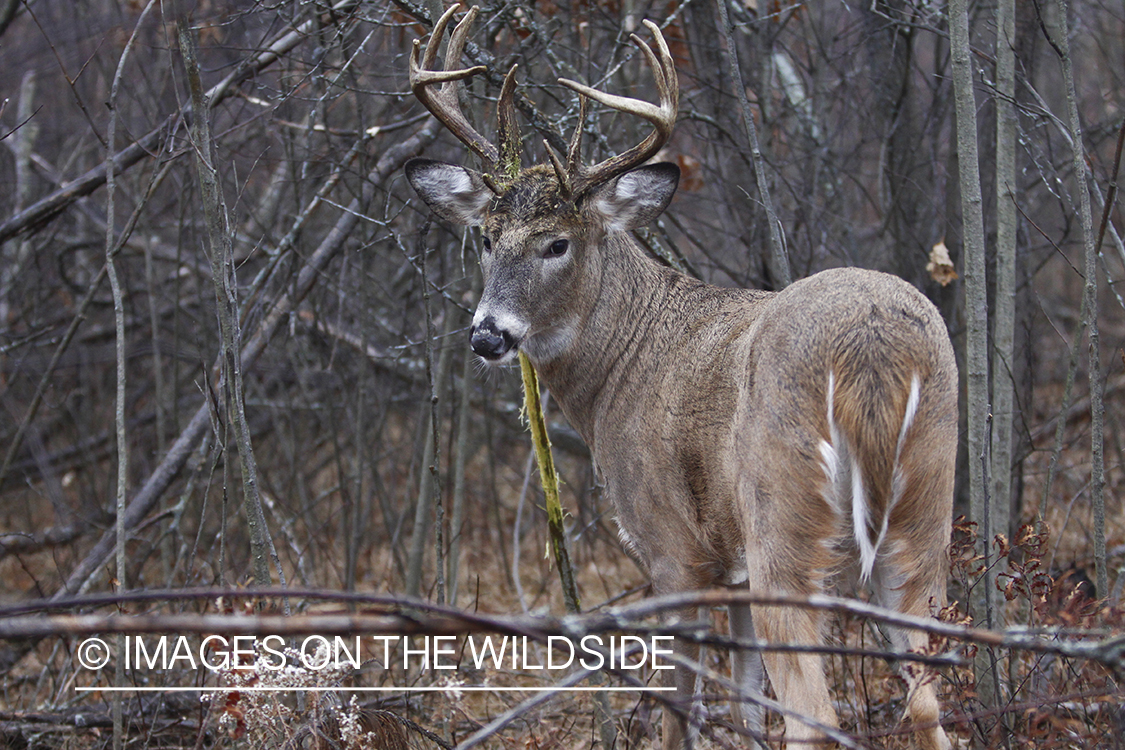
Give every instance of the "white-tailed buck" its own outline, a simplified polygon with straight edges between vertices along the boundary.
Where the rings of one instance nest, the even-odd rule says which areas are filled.
[[[417,158],[405,166],[411,185],[438,215],[456,224],[482,227],[484,291],[472,323],[471,349],[488,362],[505,363],[524,351],[567,417],[588,443],[616,512],[622,539],[645,567],[658,594],[732,585],[772,594],[809,595],[841,582],[866,581],[878,603],[920,617],[944,604],[957,434],[957,372],[951,344],[939,313],[914,287],[890,275],[852,268],[824,271],[775,293],[713,287],[656,263],[630,233],[653,220],[669,205],[680,175],[674,164],[642,165],[668,141],[677,115],[678,84],[673,61],[658,28],[648,21],[658,52],[634,37],[653,69],[660,104],[612,96],[565,79],[559,82],[583,96],[650,121],[655,132],[628,151],[590,167],[581,163],[580,124],[564,157],[549,150],[551,163],[521,170],[510,72],[499,98],[499,147],[482,137],[460,112],[457,86],[482,68],[458,69],[474,8],[453,31],[444,71],[432,66],[452,9],[437,23],[423,60],[416,41],[409,74],[415,96],[484,161],[484,172]],[[819,654],[766,651],[763,663],[785,715],[786,740],[821,740],[837,722]],[[823,645],[822,615],[811,609],[751,606],[730,608],[732,636],[784,644]],[[918,669],[904,670],[909,690],[907,710],[922,748],[948,748],[934,688]],[[761,726],[762,656],[744,650],[733,655],[734,678],[749,699],[735,706],[736,720],[756,731]],[[665,750],[690,746],[695,729],[683,715],[665,710],[663,741]],[[928,636],[906,628],[890,633],[898,649],[923,649]],[[681,697],[697,689],[694,673],[679,667],[673,679]],[[683,642],[678,652],[694,659],[699,650]]]

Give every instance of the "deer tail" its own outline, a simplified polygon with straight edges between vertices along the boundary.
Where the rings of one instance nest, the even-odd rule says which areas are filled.
[[[919,374],[913,373],[906,379],[871,367],[853,377],[840,377],[834,372],[829,372],[827,388],[827,438],[821,445],[822,458],[832,481],[837,507],[844,511],[859,552],[861,582],[866,582],[870,577],[886,534],[891,515],[906,486],[901,465],[902,452],[916,417],[920,400],[921,382]]]

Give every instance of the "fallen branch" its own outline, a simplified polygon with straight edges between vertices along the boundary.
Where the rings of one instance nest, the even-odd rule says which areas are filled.
[[[632,604],[586,613],[561,616],[494,615],[471,612],[404,597],[274,587],[237,589],[210,588],[106,594],[38,601],[0,608],[0,639],[111,633],[206,633],[299,635],[304,634],[335,635],[390,633],[401,635],[460,635],[483,632],[523,635],[544,641],[552,635],[576,639],[589,634],[621,631],[671,635],[710,645],[777,651],[843,652],[840,648],[725,639],[712,633],[708,623],[692,622],[669,625],[646,625],[645,620],[690,607],[714,607],[742,604],[807,608],[846,614],[897,627],[914,629],[960,642],[1092,660],[1125,674],[1125,634],[1067,630],[1060,628],[991,630],[908,615],[853,599],[825,595],[799,596],[773,595],[745,590],[715,589],[654,597]],[[183,600],[247,600],[283,597],[329,601],[380,609],[376,612],[281,615],[174,614],[45,615],[34,612],[76,608]],[[884,652],[884,657],[918,661],[934,660],[933,656],[907,652]],[[938,662],[951,663],[957,659],[945,654]]]

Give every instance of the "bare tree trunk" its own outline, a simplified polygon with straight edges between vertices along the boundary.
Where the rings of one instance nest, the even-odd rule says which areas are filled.
[[[741,119],[746,132],[753,160],[759,194],[767,219],[771,247],[770,260],[771,273],[775,287],[780,290],[792,283],[792,274],[779,220],[774,209],[765,165],[745,88],[737,54],[737,47],[733,37],[725,0],[716,0],[720,25],[725,38],[727,57],[732,83],[741,108]]]
[[[36,86],[36,75],[33,69],[23,75],[20,84],[16,117],[21,126],[11,133],[12,144],[15,160],[15,181],[13,213],[19,213],[30,196],[32,172],[31,159],[40,126],[34,119],[34,105]],[[9,320],[11,311],[9,297],[13,291],[16,279],[30,252],[29,242],[25,237],[13,242],[14,257],[5,258],[0,253],[0,324]],[[4,247],[0,241],[0,251]]]
[[[417,597],[421,595],[421,585],[426,546],[435,502],[440,502],[440,482],[437,472],[438,450],[437,442],[440,426],[437,420],[440,414],[439,404],[440,396],[448,379],[451,351],[447,345],[439,355],[437,365],[429,374],[432,388],[429,400],[429,408],[424,410],[425,432],[423,439],[423,454],[420,467],[418,499],[415,507],[414,526],[408,559],[405,586],[405,593],[409,596]],[[447,314],[444,334],[451,333],[454,317]],[[423,272],[422,283],[425,287],[429,282]],[[419,249],[420,254],[425,252],[424,246]],[[444,579],[444,570],[439,575]],[[423,296],[429,298],[428,292]],[[446,594],[442,591],[441,598]]]
[[[177,15],[178,38],[195,113],[191,129],[210,252],[212,279],[215,285],[216,307],[221,336],[221,349],[228,417],[233,424],[241,469],[245,511],[249,531],[255,582],[265,587],[272,583],[269,568],[270,559],[274,562],[283,586],[285,578],[264,517],[258,484],[257,470],[244,403],[244,390],[240,357],[241,341],[235,273],[227,209],[213,159],[215,152],[207,115],[208,109],[195,56],[195,38],[187,17]]]
[[[116,235],[115,205],[116,187],[114,171],[110,167],[115,151],[118,93],[124,69],[136,38],[136,33],[155,4],[155,0],[149,0],[141,14],[133,31],[121,54],[112,83],[108,102],[109,118],[107,129],[106,158],[107,165],[105,250],[107,271],[112,293],[115,327],[116,388],[115,399],[115,419],[117,466],[117,480],[115,510],[117,592],[128,591],[126,557],[125,513],[129,482],[128,477],[129,460],[125,413],[126,393],[126,331],[123,293],[115,261],[121,246]],[[126,739],[123,719],[122,692],[114,692],[112,704],[114,750],[121,750]],[[119,688],[125,684],[124,659],[116,659],[114,683]],[[120,633],[117,638],[118,653],[125,650],[125,639]]]
[[[115,327],[115,358],[116,362],[115,421],[117,467],[115,508],[117,539],[115,552],[116,572],[116,591],[121,592],[127,591],[127,578],[124,521],[128,488],[128,445],[125,418],[126,382],[126,333],[123,295],[115,260],[120,247],[115,238],[115,176],[110,168],[106,185],[107,211],[105,250],[107,271],[113,303]],[[110,115],[107,130],[107,160],[111,159],[116,138],[116,96],[121,73],[130,48],[128,44],[122,54],[110,93],[109,106]],[[124,734],[121,692],[114,692],[112,702],[113,730],[113,750],[121,750],[124,744]],[[125,684],[124,659],[116,659],[114,685],[119,688]],[[119,654],[125,647],[124,635],[118,634],[116,641]]]
[[[989,418],[988,389],[987,304],[984,235],[977,136],[976,104],[973,87],[969,33],[968,0],[951,0],[948,10],[956,118],[956,137],[963,222],[963,260],[966,320],[967,437],[970,490],[970,513],[978,532],[978,554],[983,555],[985,570],[983,577],[973,589],[972,613],[976,624],[992,628],[996,601],[995,572],[991,569],[989,552],[994,531],[991,527],[983,457]],[[1000,696],[994,656],[990,650],[980,648],[975,665],[978,695],[986,707],[995,707]]]
[[[0,36],[4,33],[14,19],[21,4],[20,0],[2,0],[0,3]]]
[[[884,218],[883,223],[890,235],[890,243],[873,243],[868,253],[878,253],[872,257],[860,257],[862,265],[892,271],[917,286],[928,280],[924,268],[935,234],[934,210],[930,198],[934,193],[934,162],[923,151],[926,147],[926,138],[918,112],[918,93],[913,82],[917,62],[914,52],[918,28],[911,20],[912,11],[907,0],[879,0],[863,11],[867,65],[870,72],[873,102],[869,116],[877,129],[881,144],[881,168],[880,203]]]
[[[443,487],[440,473],[441,453],[440,449],[441,403],[440,396],[448,379],[452,350],[447,342],[441,353],[439,365],[435,374],[434,347],[435,335],[431,302],[432,296],[427,277],[425,248],[420,256],[422,282],[424,287],[423,302],[425,309],[427,343],[426,348],[426,367],[430,390],[430,441],[433,448],[431,463],[423,469],[428,471],[431,479],[432,491],[435,561],[435,590],[437,604],[446,603],[445,562],[445,548]],[[445,319],[447,334],[451,333],[454,327],[455,314],[449,310]],[[443,303],[439,295],[438,300],[439,306]],[[442,339],[448,341],[448,334]]]
[[[1094,551],[1096,570],[1096,588],[1098,596],[1104,597],[1109,594],[1105,539],[1104,413],[1102,376],[1100,362],[1100,337],[1098,323],[1098,253],[1095,242],[1086,158],[1069,46],[1069,0],[1059,0],[1061,34],[1055,46],[1060,56],[1065,83],[1076,192],[1079,197],[1079,209],[1084,251],[1084,320],[1088,333],[1092,457],[1090,491],[1094,515]]]
[[[451,516],[447,582],[448,590],[447,600],[451,606],[457,607],[458,585],[460,554],[463,531],[466,487],[466,465],[469,455],[470,417],[470,390],[472,379],[472,358],[466,351],[462,363],[460,400],[458,405],[457,434],[453,472],[453,495]]]
[[[994,533],[1010,534],[1014,383],[1013,378],[1015,307],[1016,298],[1015,273],[1018,226],[1016,180],[1015,43],[1015,0],[999,0],[997,7],[996,74],[996,248],[995,305],[993,325],[992,387],[993,423],[990,472],[991,476],[991,527]],[[1003,609],[993,611],[995,626],[1004,627]]]

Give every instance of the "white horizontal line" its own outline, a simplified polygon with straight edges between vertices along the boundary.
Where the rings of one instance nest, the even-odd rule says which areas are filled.
[[[364,687],[285,687],[241,686],[219,687],[184,687],[180,686],[160,687],[116,687],[112,686],[100,687],[79,687],[74,688],[76,692],[198,692],[202,693],[221,692],[658,692],[675,690],[675,687],[633,687],[611,686],[604,687],[586,686],[560,687],[524,687],[478,686]]]

